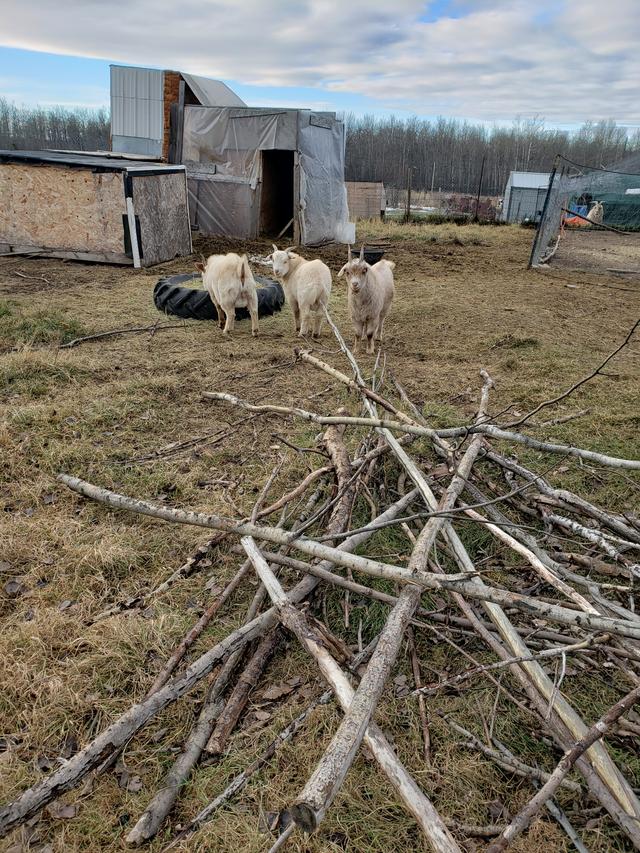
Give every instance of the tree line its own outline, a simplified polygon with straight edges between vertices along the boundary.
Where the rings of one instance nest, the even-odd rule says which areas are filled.
[[[404,190],[410,171],[413,190],[477,193],[482,170],[482,193],[501,196],[511,170],[548,172],[556,154],[561,153],[577,163],[596,167],[613,165],[640,150],[640,130],[631,133],[611,120],[586,123],[576,132],[547,128],[541,119],[516,120],[509,126],[490,126],[453,119],[424,120],[417,118],[359,116],[349,113],[343,116],[346,129],[346,179],[354,181],[383,181],[393,202],[393,189]],[[61,107],[23,107],[0,97],[0,149],[30,149],[53,148],[77,150],[108,150],[110,146],[110,124],[108,110],[72,109]]]
[[[613,121],[588,122],[575,132],[547,128],[541,119],[517,120],[509,127],[475,124],[454,119],[439,118],[433,121],[410,118],[359,116],[348,114],[344,116],[346,128],[346,181],[383,181],[386,187],[404,189],[410,172],[413,190],[477,193],[482,169],[482,193],[490,195],[502,195],[511,170],[549,172],[556,154],[560,153],[577,163],[594,167],[611,166],[633,153],[640,151],[640,130],[631,134]]]
[[[29,107],[19,106],[0,96],[0,149],[36,150],[46,148],[73,150],[108,150],[110,146],[110,122],[108,110],[70,109],[58,106],[52,107]]]

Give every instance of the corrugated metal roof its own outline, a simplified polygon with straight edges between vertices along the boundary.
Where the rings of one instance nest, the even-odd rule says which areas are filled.
[[[543,173],[520,171],[512,171],[510,174],[509,183],[512,188],[539,188],[548,186],[549,180],[549,173]]]
[[[245,102],[236,95],[226,84],[221,81],[209,78],[179,72],[198,99],[203,106],[246,106]]]

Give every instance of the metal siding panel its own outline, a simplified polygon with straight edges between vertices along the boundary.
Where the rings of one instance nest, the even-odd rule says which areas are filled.
[[[130,136],[112,136],[112,151],[125,154],[140,154],[161,157],[161,141]]]
[[[121,67],[116,66],[111,68],[112,135],[117,136],[142,138],[155,142],[162,139],[163,129],[163,72],[159,70]]]

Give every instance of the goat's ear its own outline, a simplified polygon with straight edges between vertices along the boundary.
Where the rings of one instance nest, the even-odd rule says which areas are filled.
[[[338,278],[342,278],[345,273],[348,264],[345,264],[340,270],[337,275]]]
[[[205,271],[205,264],[201,262],[196,262],[195,265],[196,269],[201,272],[201,273]]]
[[[278,251],[276,244],[272,244],[273,251],[276,252]]]

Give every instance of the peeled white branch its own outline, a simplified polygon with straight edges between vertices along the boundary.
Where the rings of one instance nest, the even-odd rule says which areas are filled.
[[[353,704],[354,690],[345,674],[323,644],[321,637],[300,611],[295,608],[284,591],[251,537],[244,537],[242,544],[279,612],[282,621],[297,637],[317,662],[323,675],[334,691],[346,714]],[[433,850],[439,853],[460,853],[460,849],[452,837],[437,811],[416,784],[400,761],[375,723],[369,723],[365,733],[365,741],[376,759],[408,809],[413,814],[430,843]],[[308,832],[317,826],[315,820],[309,821],[305,810],[296,805],[291,811],[295,819]],[[342,779],[348,768],[343,766]]]
[[[537,450],[582,458],[588,461],[606,466],[640,471],[640,460],[623,459],[572,446],[545,442],[520,433],[504,430],[494,425],[485,423],[453,428],[435,429],[397,421],[375,418],[339,416],[324,416],[299,408],[265,404],[253,405],[233,395],[219,392],[203,392],[203,399],[224,401],[253,412],[292,415],[302,419],[325,425],[342,424],[380,428],[432,438],[443,438],[460,437],[476,433],[484,434],[497,439],[521,444]]]

